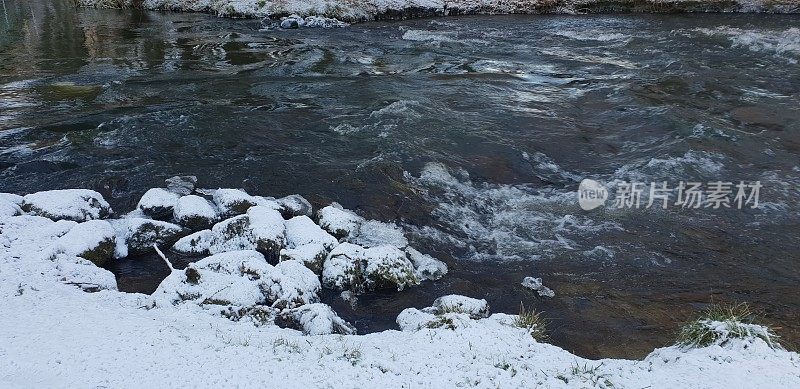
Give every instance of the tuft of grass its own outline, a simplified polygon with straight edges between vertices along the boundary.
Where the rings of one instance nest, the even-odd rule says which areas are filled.
[[[723,345],[727,343],[732,339],[751,339],[758,338],[764,340],[771,348],[782,348],[778,342],[778,337],[771,328],[753,322],[755,315],[749,306],[745,302],[737,305],[727,306],[715,304],[706,309],[696,318],[683,326],[679,332],[676,343],[681,346],[688,348],[706,347],[714,344]]]
[[[521,302],[520,307],[520,311],[514,322],[514,326],[527,330],[532,337],[537,341],[541,341],[547,338],[544,319],[541,317],[540,313],[532,310],[528,311]]]

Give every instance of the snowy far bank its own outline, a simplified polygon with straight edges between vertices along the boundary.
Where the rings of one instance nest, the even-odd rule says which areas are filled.
[[[546,387],[657,388],[800,387],[800,356],[772,343],[765,327],[716,321],[698,322],[691,333],[712,334],[694,347],[672,346],[656,350],[643,360],[585,360],[555,346],[537,341],[538,323],[513,314],[493,313],[485,300],[454,295],[443,296],[424,309],[408,308],[397,317],[398,330],[355,336],[353,328],[317,299],[321,287],[342,290],[351,298],[368,289],[400,289],[446,276],[447,265],[410,247],[402,232],[387,223],[368,220],[335,204],[316,210],[298,194],[278,199],[251,195],[236,189],[200,190],[191,178],[168,179],[168,187],[148,190],[134,212],[118,218],[100,193],[88,190],[49,191],[26,195],[0,194],[0,298],[3,302],[0,327],[0,387],[210,387],[214,386],[343,387],[387,386],[392,387]],[[204,258],[179,271],[174,268],[152,296],[117,292],[114,275],[94,264],[156,248],[166,256],[190,253]]]
[[[745,12],[800,13],[800,0],[583,0],[303,0],[299,1],[291,0],[75,0],[78,4],[91,7],[119,8],[136,7],[153,10],[205,12],[227,17],[270,17],[274,19],[294,14],[302,17],[311,16],[322,16],[348,22],[376,20],[389,20],[452,15],[477,14],[568,14],[622,12],[647,12],[662,13],[685,12]]]

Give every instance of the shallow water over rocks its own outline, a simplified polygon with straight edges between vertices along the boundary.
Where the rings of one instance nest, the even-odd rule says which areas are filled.
[[[144,191],[175,175],[197,175],[201,186],[240,187],[255,195],[282,196],[299,192],[317,207],[336,201],[368,218],[401,223],[417,249],[447,262],[451,270],[444,279],[399,292],[363,294],[354,307],[332,292],[322,298],[362,333],[396,327],[395,315],[408,306],[424,307],[441,295],[454,293],[488,299],[493,312],[518,312],[520,304],[545,312],[552,342],[583,356],[637,357],[671,341],[678,324],[709,302],[746,301],[762,311],[791,346],[800,340],[799,253],[800,205],[800,17],[774,15],[654,15],[465,17],[361,24],[342,29],[261,30],[259,21],[217,19],[206,15],[78,9],[61,2],[7,2],[0,32],[0,192],[28,193],[48,189],[81,187],[99,190],[118,213],[132,210]],[[754,210],[670,209],[581,211],[573,194],[584,177],[605,181],[762,181],[761,208]],[[121,290],[151,292],[167,271],[158,257],[146,256],[111,263]],[[525,276],[541,277],[556,297],[544,298],[519,284]]]

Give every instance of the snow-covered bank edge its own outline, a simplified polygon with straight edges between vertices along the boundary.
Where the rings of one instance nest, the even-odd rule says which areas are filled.
[[[299,1],[291,0],[74,0],[80,5],[90,7],[115,8],[142,8],[151,10],[204,12],[226,17],[270,18],[277,20],[288,15],[328,17],[351,23],[374,20],[392,20],[453,15],[542,14],[572,14],[626,12],[672,13],[687,12],[739,12],[762,13],[800,13],[800,0],[509,0],[303,0]]]
[[[692,333],[714,334],[700,347],[674,346],[656,350],[642,361],[584,359],[531,337],[535,330],[514,315],[492,313],[485,300],[445,295],[427,308],[404,310],[396,319],[401,330],[355,336],[327,307],[312,300],[321,286],[312,269],[320,270],[316,250],[331,250],[321,265],[324,283],[326,263],[331,287],[354,286],[367,289],[379,281],[400,287],[398,275],[429,280],[443,275],[447,269],[416,251],[390,226],[369,221],[334,205],[316,211],[319,226],[307,216],[315,213],[298,195],[276,199],[252,196],[236,189],[196,190],[192,180],[171,180],[166,189],[152,189],[141,199],[137,211],[119,219],[106,219],[114,213],[99,193],[86,190],[49,191],[25,196],[0,194],[0,298],[3,302],[0,318],[0,387],[209,387],[213,386],[354,387],[373,386],[377,382],[390,387],[645,387],[662,388],[792,387],[800,387],[800,355],[776,347],[762,326],[739,326],[717,320],[699,323]],[[113,275],[80,257],[89,255],[96,262],[151,244],[168,247],[178,229],[172,225],[206,232],[198,236],[186,235],[174,250],[198,250],[209,256],[182,271],[174,270],[153,296],[117,292]],[[407,269],[415,272],[378,272],[370,282],[371,269],[386,264],[389,270]],[[280,321],[297,321],[299,331],[272,325]],[[273,266],[266,261],[278,249],[280,262]],[[363,271],[349,273],[344,265],[363,266]],[[148,217],[171,218],[169,222],[153,220]]]

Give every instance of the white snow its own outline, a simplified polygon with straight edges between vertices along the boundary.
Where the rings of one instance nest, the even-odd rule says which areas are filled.
[[[95,219],[99,219],[104,218],[110,215],[112,211],[109,205],[98,192],[86,189],[64,189],[39,192],[27,195],[23,197],[22,209],[31,214],[46,217],[53,219],[61,219],[72,220],[80,222]]]

